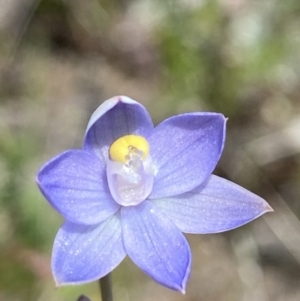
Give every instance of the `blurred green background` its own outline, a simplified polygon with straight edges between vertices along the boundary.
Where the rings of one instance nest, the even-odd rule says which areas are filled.
[[[238,229],[223,234],[188,236],[193,255],[193,266],[185,297],[156,284],[127,259],[112,273],[115,301],[174,301],[295,301],[300,299],[300,155],[300,0],[294,0],[85,0],[0,0],[0,301],[74,301],[83,292],[94,301],[100,301],[97,284],[69,287],[55,288],[50,269],[52,243],[62,220],[40,194],[34,182],[36,172],[45,161],[66,149],[80,148],[88,119],[101,102],[115,95],[127,95],[147,106],[156,124],[171,115],[191,111],[216,111],[224,113],[228,118],[227,143],[221,160],[215,172],[249,189],[265,198],[276,211]]]

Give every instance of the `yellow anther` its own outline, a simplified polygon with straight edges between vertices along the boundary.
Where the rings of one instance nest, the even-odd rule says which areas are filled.
[[[126,163],[128,156],[132,150],[132,148],[136,149],[136,150],[141,152],[141,159],[145,159],[148,156],[149,152],[149,145],[147,141],[144,137],[136,135],[126,135],[121,137],[112,143],[111,147],[110,145],[109,153],[111,160]]]

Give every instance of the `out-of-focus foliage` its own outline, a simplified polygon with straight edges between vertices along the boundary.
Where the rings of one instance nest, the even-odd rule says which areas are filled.
[[[119,94],[127,95],[145,104],[157,123],[168,116],[188,111],[205,110],[223,112],[228,118],[228,137],[225,151],[216,172],[263,196],[274,207],[275,212],[244,227],[227,233],[204,236],[189,236],[193,254],[193,269],[185,297],[161,287],[145,276],[127,260],[112,273],[116,301],[141,300],[269,301],[298,300],[300,296],[299,282],[300,278],[300,162],[299,158],[300,144],[300,0],[270,0],[258,1],[236,0],[57,0],[0,0],[0,301],[74,301],[83,293],[95,301],[100,300],[97,284],[56,289],[51,274],[50,261],[53,239],[62,219],[45,201],[34,183],[36,171],[49,158],[66,149],[80,147],[89,116],[103,100]]]

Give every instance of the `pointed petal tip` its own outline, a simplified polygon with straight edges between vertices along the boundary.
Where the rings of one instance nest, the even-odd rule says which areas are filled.
[[[183,283],[180,287],[179,286],[177,290],[183,295],[187,294],[186,293],[186,280],[185,283]]]
[[[186,294],[186,284],[187,280],[185,279],[184,279],[182,284],[180,285],[174,285],[172,289],[173,289],[179,292],[184,295]]]
[[[104,101],[103,103],[108,103],[117,104],[118,102],[131,103],[129,104],[136,103],[138,102],[129,97],[125,95],[118,95],[111,97],[111,98]]]
[[[274,212],[274,210],[267,202],[264,206],[265,213],[270,212]]]
[[[119,99],[117,100],[120,101],[130,103],[136,103],[136,101],[129,97],[124,95],[118,95],[113,98]]]
[[[186,294],[186,288],[187,282],[190,276],[191,268],[191,262],[192,264],[191,255],[189,258],[189,262],[187,266],[185,276],[182,282],[182,283],[181,287],[179,291],[184,295]]]
[[[55,283],[55,287],[58,288],[64,286],[69,285],[72,284],[67,281],[65,281],[56,275],[54,270],[51,271],[53,271],[53,278]],[[53,269],[53,267],[51,268]]]
[[[172,283],[167,283],[158,281],[160,284],[175,291],[177,291],[184,295],[186,294],[186,288],[187,282],[189,278],[191,269],[191,256],[188,265],[186,269],[186,272],[184,277],[181,282],[177,281],[179,282],[176,281]],[[158,280],[154,278],[153,278],[156,282]]]
[[[259,197],[261,200],[262,210],[262,214],[264,214],[270,212],[274,212],[274,210],[269,204],[266,200],[260,197]]]
[[[58,288],[64,285],[64,283],[60,281],[54,276],[53,275],[54,279],[54,280],[56,288]]]
[[[39,189],[40,189],[40,185],[39,176],[39,172],[35,177],[35,179],[34,180]]]
[[[184,296],[186,293],[186,288],[187,282],[189,278],[191,270],[191,256],[190,256],[188,264],[186,268],[186,272],[181,284],[180,285],[176,285],[176,290],[183,294]]]
[[[59,280],[55,278],[55,276],[54,275],[54,280],[56,288],[59,288],[64,286],[68,286],[83,285],[87,283],[89,283],[97,280],[100,278],[91,279],[84,281],[71,281],[65,280],[67,281],[61,280]]]
[[[166,287],[179,292],[184,295],[186,294],[186,283],[181,283],[183,284],[179,285],[175,283],[172,285],[168,284],[170,285],[166,285],[165,283],[159,283]]]
[[[65,282],[61,281],[63,282],[56,281],[54,278],[56,288],[58,288],[66,286],[82,285],[86,283],[90,282],[92,281],[80,282]]]

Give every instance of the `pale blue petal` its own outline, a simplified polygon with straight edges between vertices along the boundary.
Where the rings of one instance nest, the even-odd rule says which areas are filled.
[[[204,234],[221,232],[233,229],[243,225],[247,223],[269,211],[273,211],[265,200],[240,186],[225,179],[212,175],[206,183],[190,192],[177,196],[153,201],[160,210],[169,217],[180,230],[186,233]]]
[[[37,183],[43,194],[50,203],[56,209],[68,220],[75,223],[90,225],[98,223],[106,219],[113,214],[119,209],[119,205],[112,198],[108,187],[104,162],[93,154],[80,150],[71,150],[65,152],[54,158],[42,167],[37,176]]]
[[[157,126],[148,138],[150,145],[152,158],[157,169],[153,190],[149,198],[153,199],[181,194],[197,187],[207,179],[214,169],[221,155],[223,149],[225,138],[225,128],[226,120],[222,114],[214,113],[190,113],[169,118]]]
[[[84,148],[95,153],[98,156],[107,160],[109,148],[114,141],[125,135],[131,134],[140,135],[146,138],[153,129],[153,124],[150,116],[145,107],[130,98],[123,96],[117,96],[106,101],[101,105],[98,108],[93,114],[90,119],[86,132],[84,144]]]
[[[52,271],[57,285],[72,284],[82,284],[88,282],[95,281],[106,275],[119,265],[126,255],[123,245],[122,236],[122,229],[120,220],[118,216],[113,216],[96,226],[88,226],[78,225],[66,222],[59,231],[55,239],[52,256]]]
[[[149,201],[145,201],[139,205],[131,207],[122,207],[121,212],[124,244],[126,251],[135,264],[137,264],[142,270],[159,283],[172,289],[184,292],[187,280],[190,272],[191,256],[189,246],[185,238],[178,228]]]

